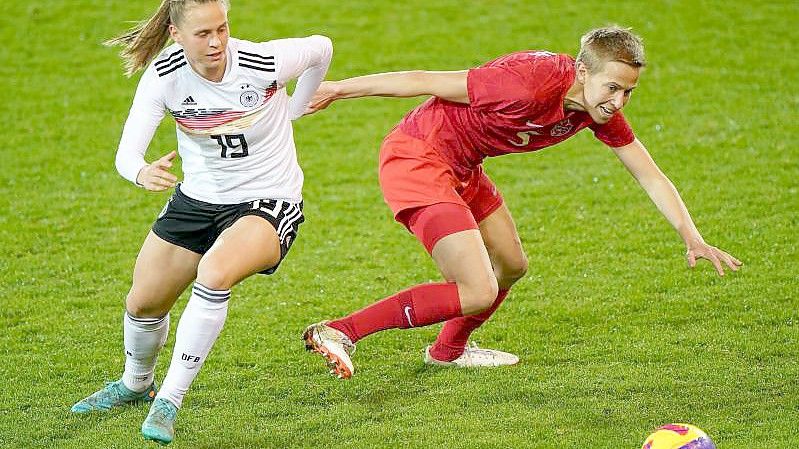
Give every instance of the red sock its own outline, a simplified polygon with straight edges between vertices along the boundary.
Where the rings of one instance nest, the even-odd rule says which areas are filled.
[[[456,359],[463,353],[469,337],[472,332],[483,324],[493,314],[508,295],[509,290],[500,290],[496,299],[490,308],[478,314],[453,318],[446,322],[430,350],[430,355],[437,360],[444,361],[451,361]]]
[[[359,340],[368,335],[385,329],[420,327],[462,316],[461,306],[456,283],[435,283],[418,285],[395,294],[341,319],[330,322],[330,326],[343,332],[354,342]]]

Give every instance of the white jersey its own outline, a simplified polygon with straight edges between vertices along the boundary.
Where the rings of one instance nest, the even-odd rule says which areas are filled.
[[[231,204],[266,198],[298,202],[302,200],[303,173],[298,165],[291,121],[301,116],[308,102],[326,73],[332,54],[332,46],[328,37],[312,36],[307,38],[285,39],[259,43],[230,38],[227,47],[226,73],[220,82],[212,82],[197,74],[187,62],[183,49],[177,43],[167,47],[146,70],[139,83],[121,139],[116,162],[120,174],[134,183],[141,168],[146,165],[144,154],[158,125],[167,112],[175,119],[177,130],[178,151],[183,161],[184,178],[180,191],[195,199],[216,204]],[[285,88],[287,82],[299,78],[294,95],[290,100]]]

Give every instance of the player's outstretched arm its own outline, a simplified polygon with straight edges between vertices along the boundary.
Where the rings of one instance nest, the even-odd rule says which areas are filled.
[[[627,169],[636,179],[664,216],[673,226],[685,243],[687,250],[686,256],[688,265],[692,268],[696,265],[696,259],[705,259],[711,262],[720,276],[724,275],[724,264],[733,271],[737,271],[742,262],[724,251],[706,243],[697,229],[684,203],[675,187],[659,168],[653,160],[642,143],[636,138],[631,144],[614,149],[617,156]]]
[[[176,158],[178,152],[172,151],[155,161],[141,168],[136,178],[136,183],[140,185],[147,190],[152,191],[161,191],[166,190],[175,186],[178,178],[173,174],[169,172],[173,165],[172,161]]]
[[[326,81],[321,84],[307,109],[306,114],[314,113],[325,108],[334,101],[341,99],[371,96],[394,97],[411,97],[425,95],[432,95],[447,100],[460,103],[468,104],[469,100],[467,88],[467,71],[412,71],[383,73],[363,76],[337,81]]]

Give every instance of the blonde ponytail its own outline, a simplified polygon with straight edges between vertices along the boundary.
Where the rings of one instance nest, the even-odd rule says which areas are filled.
[[[228,11],[229,7],[229,0],[162,0],[161,4],[156,12],[150,19],[141,22],[126,32],[114,38],[107,40],[103,45],[110,46],[123,46],[119,56],[124,60],[125,75],[129,77],[148,64],[163,49],[170,37],[169,30],[169,24],[179,22],[183,17],[187,4],[201,4],[215,2],[220,2]]]

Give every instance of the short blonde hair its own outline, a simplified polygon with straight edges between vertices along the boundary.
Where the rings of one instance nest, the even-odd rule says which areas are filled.
[[[188,8],[194,5],[218,2],[227,10],[229,10],[229,0],[162,0],[161,4],[153,16],[146,20],[141,22],[126,32],[105,42],[106,46],[121,45],[120,57],[124,60],[125,75],[129,77],[137,71],[147,65],[164,47],[169,39],[169,24],[176,24],[182,21]]]
[[[631,32],[629,28],[624,28],[614,25],[589,31],[581,37],[581,46],[576,61],[584,64],[590,72],[595,72],[601,69],[604,63],[612,61],[620,62],[638,68],[646,66],[642,39]]]

